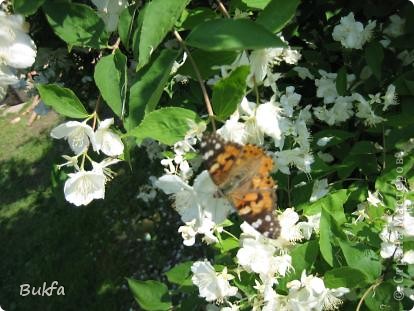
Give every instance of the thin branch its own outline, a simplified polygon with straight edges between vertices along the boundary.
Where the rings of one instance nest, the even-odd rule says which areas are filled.
[[[356,311],[359,311],[363,303],[370,292],[376,290],[374,289],[382,283],[382,279],[379,279],[379,280],[369,287],[365,292],[361,298],[357,306]]]
[[[98,111],[101,99],[101,95],[99,95],[97,99],[96,105],[94,110],[93,117],[93,123],[92,127],[94,131],[95,130],[97,118],[97,111]]]
[[[213,130],[215,133],[216,129],[215,120],[214,114],[210,100],[206,89],[202,78],[199,70],[190,52],[185,43],[179,34],[175,29],[174,31],[174,35],[187,54],[196,75],[202,91],[203,97],[205,102],[209,117],[212,123]]]
[[[230,16],[227,10],[223,4],[220,0],[216,0],[217,3],[220,10],[225,17],[230,18]]]

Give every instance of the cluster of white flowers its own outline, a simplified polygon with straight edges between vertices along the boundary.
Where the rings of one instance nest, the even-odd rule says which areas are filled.
[[[402,246],[404,238],[413,237],[414,235],[414,216],[412,216],[410,212],[412,204],[411,200],[405,200],[402,202],[397,202],[395,213],[392,215],[384,217],[385,225],[379,236],[382,240],[380,253],[382,258],[388,258],[392,257],[395,259],[407,264],[414,264],[414,251],[406,251],[405,254]]]
[[[366,27],[360,22],[356,21],[353,13],[351,12],[346,16],[341,18],[340,23],[334,27],[333,31],[332,36],[335,41],[340,41],[342,45],[346,48],[353,49],[362,49],[363,45],[368,41],[369,41],[372,35],[372,32],[376,25],[376,21],[369,21]]]
[[[348,120],[354,115],[363,120],[363,123],[368,126],[374,126],[379,123],[386,121],[386,119],[380,116],[375,113],[375,108],[382,105],[382,111],[387,111],[390,106],[398,104],[395,85],[389,85],[384,95],[378,93],[374,95],[370,94],[368,100],[360,94],[355,92],[350,96],[340,96],[337,91],[336,84],[337,74],[319,70],[320,79],[315,79],[315,84],[317,88],[316,92],[316,96],[323,99],[324,105],[312,108],[317,119],[325,122],[330,125],[337,125]],[[348,88],[355,79],[355,75],[347,75]],[[354,111],[354,105],[356,111]]]
[[[86,205],[95,199],[103,199],[105,195],[105,183],[113,177],[113,172],[107,167],[120,161],[117,157],[123,154],[124,146],[119,136],[109,128],[114,122],[113,118],[100,121],[98,129],[95,132],[92,127],[87,124],[88,119],[82,122],[74,121],[69,121],[59,125],[51,131],[51,137],[58,139],[67,139],[70,147],[76,156],[62,156],[68,161],[58,167],[69,166],[74,167],[77,172],[69,174],[69,179],[65,182],[64,191],[65,197],[67,201],[77,206]],[[98,163],[92,160],[88,154],[89,145],[92,145],[93,150],[98,153],[101,151],[109,157]],[[93,169],[89,170],[85,170],[85,160],[88,159]],[[79,166],[79,159],[81,159],[81,163]]]
[[[118,25],[119,17],[123,9],[128,6],[128,0],[92,0],[92,3],[97,7],[99,16],[101,17],[105,24],[107,31],[112,32],[116,30]]]
[[[201,140],[202,135],[206,128],[206,125],[203,121],[197,124],[189,120],[189,126],[190,128],[187,132],[183,140],[176,142],[173,147],[174,155],[161,160],[161,165],[163,165],[165,173],[169,175],[176,175],[180,176],[183,180],[187,180],[193,176],[193,168],[197,167],[197,163],[193,162],[193,167],[192,169],[188,160],[186,160],[186,155],[190,152],[195,150],[193,146],[199,141]]]
[[[27,33],[28,31],[28,24],[26,24],[23,17],[19,15],[10,15],[0,10],[0,100],[2,100],[6,94],[8,85],[16,84],[19,80],[16,74],[16,69],[21,69],[29,67],[34,63],[36,55],[36,47],[33,41]]]
[[[357,210],[351,214],[356,216],[358,217],[352,221],[356,223],[364,221],[365,219],[369,219],[369,215],[367,214],[367,210],[369,206],[379,207],[385,205],[379,197],[382,196],[378,193],[373,193],[369,191],[368,192],[368,197],[366,201],[362,202],[357,205]]]

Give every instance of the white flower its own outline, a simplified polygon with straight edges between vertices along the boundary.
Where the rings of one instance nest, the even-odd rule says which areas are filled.
[[[365,218],[369,218],[369,216],[367,213],[367,206],[368,208],[367,202],[363,202],[357,205],[357,210],[351,213],[351,214],[357,216],[357,217],[354,221],[353,219],[353,223],[356,223],[364,221]]]
[[[299,215],[295,212],[293,208],[286,208],[283,212],[278,218],[281,228],[280,237],[277,239],[278,245],[281,249],[289,245],[296,244],[294,243],[303,239],[303,237],[300,228],[296,223],[297,223],[299,219]]]
[[[414,264],[414,250],[409,250],[405,252],[404,253],[403,258],[400,260],[404,263],[409,264],[411,265]]]
[[[321,213],[318,213],[314,215],[306,215],[306,216],[308,220],[307,222],[300,222],[297,224],[300,229],[301,232],[305,239],[309,240],[311,238],[312,232],[319,233],[320,223]]]
[[[405,19],[402,19],[400,16],[396,15],[392,15],[388,18],[390,19],[390,24],[385,28],[383,32],[387,35],[391,37],[396,37],[401,36],[404,32],[405,23]]]
[[[341,287],[336,289],[329,289],[325,287],[323,280],[312,275],[307,276],[306,271],[302,271],[301,280],[295,280],[288,283],[287,287],[289,291],[287,298],[288,307],[287,310],[298,310],[302,311],[311,310],[317,311],[324,310],[335,310],[341,305],[342,301],[338,298],[349,292],[349,289]]]
[[[314,202],[326,195],[329,191],[328,186],[328,181],[325,177],[325,179],[319,180],[315,180],[313,187],[311,196],[309,200],[310,202]]]
[[[114,123],[114,118],[109,118],[111,119],[106,119],[100,122],[99,126],[95,134],[96,143],[97,151],[101,150],[105,154],[113,157],[118,156],[122,154],[124,149],[124,146],[120,137],[108,128]]]
[[[229,141],[241,144],[245,144],[247,141],[248,135],[246,131],[246,126],[245,124],[238,121],[239,117],[239,114],[237,110],[225,123],[217,132],[219,135],[227,141]]]
[[[368,102],[364,97],[357,93],[353,93],[352,96],[357,103],[356,105],[357,107],[357,111],[356,116],[364,120],[364,124],[368,126],[374,126],[379,123],[380,123],[387,120],[375,114],[373,109],[371,107],[373,101]]]
[[[299,103],[301,99],[301,95],[294,92],[295,88],[292,86],[287,86],[286,89],[285,95],[282,95],[280,99],[280,103],[282,108],[283,108],[283,113],[288,117],[292,117],[295,108]]]
[[[373,193],[369,191],[368,190],[368,195],[367,202],[368,202],[372,205],[376,207],[380,206],[384,206],[384,203],[378,198],[378,194],[377,192]]]
[[[299,148],[288,150],[284,150],[274,153],[275,156],[274,159],[277,165],[276,166],[279,170],[285,174],[290,174],[290,170],[289,167],[294,164],[298,169],[306,173],[310,173],[311,169],[311,166],[314,161],[313,156],[309,152]]]
[[[397,95],[395,92],[396,89],[394,85],[390,84],[387,89],[386,94],[382,97],[384,101],[383,103],[384,107],[383,106],[383,111],[385,111],[387,110],[389,106],[396,105],[398,105],[397,96]]]
[[[346,17],[341,17],[340,24],[335,26],[333,31],[332,36],[335,41],[340,41],[342,45],[346,48],[355,49],[362,49],[363,45],[371,38],[372,32],[376,25],[375,21],[373,22],[369,21],[367,26],[364,28],[363,24],[355,21],[354,15],[351,11]]]
[[[2,63],[15,68],[25,68],[29,67],[34,63],[36,55],[36,47],[32,39],[27,34],[27,27],[22,16],[18,15],[8,15],[2,11],[0,11],[0,63]]]
[[[209,302],[215,301],[222,302],[226,297],[235,296],[238,290],[237,287],[234,287],[229,284],[229,280],[233,279],[234,276],[227,274],[227,267],[220,273],[216,273],[213,266],[207,261],[198,261],[192,264],[191,270],[193,274],[192,279],[193,284],[199,288],[199,293],[201,297],[205,298],[205,300]]]
[[[309,69],[304,67],[297,66],[292,69],[297,72],[299,77],[302,79],[303,79],[310,78],[308,79],[314,80],[315,77],[310,73]]]
[[[128,6],[128,0],[92,0],[93,4],[97,7],[98,13],[104,21],[107,31],[112,32],[116,30],[118,25],[119,16],[124,8]]]
[[[266,134],[274,139],[276,146],[279,146],[282,139],[282,130],[279,122],[282,117],[280,115],[281,109],[275,103],[271,102],[267,102],[257,106],[256,115],[256,124],[259,130]]]
[[[181,233],[183,240],[183,244],[187,246],[191,246],[194,245],[195,241],[195,236],[196,238],[197,231],[194,230],[195,220],[194,220],[190,222],[187,222],[185,226],[180,226],[178,230],[179,233]]]
[[[216,186],[212,181],[207,171],[204,171],[194,179],[194,184],[192,187],[183,181],[183,179],[175,175],[165,175],[159,178],[154,184],[166,193],[175,195],[175,207],[181,218],[184,223],[195,222],[191,225],[196,233],[203,234],[207,243],[217,242],[217,240],[212,233],[218,224],[222,223],[226,218],[229,212],[233,210],[228,200],[221,197],[217,197],[218,190]],[[188,230],[184,228],[180,230],[188,235]]]
[[[242,246],[239,250],[237,254],[237,259],[239,264],[247,271],[265,275],[272,274],[275,263],[274,255],[276,248],[265,240],[263,239],[258,239],[246,238],[242,240]]]
[[[333,103],[338,95],[336,87],[336,82],[335,82],[337,75],[336,73],[327,73],[327,72],[323,70],[319,70],[319,74],[321,75],[321,79],[315,79],[315,86],[317,87],[317,91],[316,96],[320,98],[324,98],[324,104]]]
[[[317,145],[321,147],[326,146],[326,144],[330,142],[333,138],[332,136],[328,137],[324,137],[320,138],[317,142]]]
[[[61,124],[54,128],[51,132],[51,137],[58,139],[64,138],[67,139],[70,147],[74,152],[76,154],[80,154],[88,148],[90,141],[92,142],[93,149],[97,150],[95,135],[92,128],[84,122],[72,121],[68,121],[68,122]]]
[[[64,188],[64,192],[66,200],[71,203],[77,206],[89,204],[92,200],[97,199],[103,199],[105,195],[105,184],[106,178],[102,171],[93,170],[91,171],[82,171],[84,170],[75,173],[69,174],[69,179],[65,183]]]

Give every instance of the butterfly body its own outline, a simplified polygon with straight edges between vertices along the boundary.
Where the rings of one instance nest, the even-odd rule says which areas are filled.
[[[213,181],[218,187],[222,194],[230,201],[241,217],[266,237],[277,238],[280,233],[280,226],[276,217],[273,213],[276,203],[275,183],[269,174],[273,166],[273,161],[260,147],[250,144],[242,145],[224,141],[219,135],[213,134],[204,134],[201,146],[201,151],[203,155],[203,159]]]

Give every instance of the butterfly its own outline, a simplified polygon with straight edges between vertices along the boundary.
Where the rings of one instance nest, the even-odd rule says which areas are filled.
[[[231,142],[227,142],[216,133],[208,133],[203,136],[200,144],[202,156],[206,167],[213,181],[218,187],[222,195],[228,199],[241,217],[258,231],[267,237],[275,239],[280,235],[280,224],[273,212],[276,205],[277,199],[275,191],[275,183],[270,174],[273,166],[273,162],[271,157],[267,155],[263,149],[255,145],[250,144],[242,145]]]

